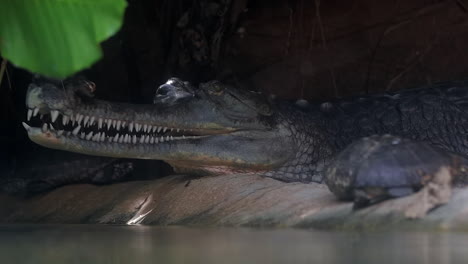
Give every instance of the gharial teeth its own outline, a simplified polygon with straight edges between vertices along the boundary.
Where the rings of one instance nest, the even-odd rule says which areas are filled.
[[[120,129],[121,124],[121,120],[118,120],[116,123],[116,130],[119,131]]]
[[[134,145],[137,141],[137,139],[136,135],[133,135],[132,142]]]
[[[149,125],[145,124],[143,126],[143,130],[146,134],[148,127],[148,126]]]
[[[48,130],[47,123],[44,123],[42,127],[42,132],[46,132]]]
[[[86,140],[90,140],[93,135],[93,132],[89,132],[87,136],[86,135]]]
[[[89,116],[85,116],[84,119],[84,125],[85,127],[88,126],[88,122],[90,117]]]
[[[33,117],[34,117],[39,113],[39,109],[37,106],[33,111]]]
[[[141,124],[137,123],[135,123],[135,126],[136,132],[139,132],[141,128]]]
[[[113,139],[113,142],[117,142],[119,139],[119,134],[116,134]],[[121,141],[120,143],[122,143]]]
[[[100,133],[96,133],[92,138],[93,141],[99,141],[100,137]]]
[[[154,144],[155,139],[153,138],[155,137],[150,137],[150,143],[153,144]]]
[[[105,141],[106,136],[104,132],[101,133],[100,141],[103,142]]]
[[[112,127],[115,128],[116,126],[117,120],[113,119],[115,120],[112,120]]]
[[[84,139],[86,135],[85,132],[81,132],[80,134],[80,138],[83,139]]]
[[[119,143],[127,143],[123,140],[125,140],[124,134],[123,136],[122,134],[118,140]]]
[[[28,131],[29,131],[31,127],[24,122],[22,122],[23,127]]]
[[[145,136],[141,136],[139,142],[141,144],[145,143],[144,142],[144,140]]]
[[[132,132],[134,124],[133,122],[130,122],[129,127],[129,131]]]
[[[81,128],[82,127],[78,125],[72,132],[74,136],[75,135],[76,136],[80,130]]]
[[[82,121],[84,116],[80,114],[77,114],[77,116],[76,120],[78,124],[79,126],[81,122]]]
[[[63,135],[62,134],[64,133],[64,130],[59,130],[57,133],[58,138],[59,137]]]
[[[59,114],[58,110],[52,110],[51,113],[51,118],[52,122],[55,122],[59,115]]]
[[[163,129],[163,133],[166,132],[167,128],[168,127],[164,127]]]
[[[27,116],[27,121],[31,121],[30,120],[32,116],[33,110],[32,109],[28,109]]]
[[[62,123],[64,126],[68,124],[69,118],[67,115],[63,115],[62,119]]]
[[[112,120],[110,119],[106,119],[105,121],[107,125],[107,128],[109,131],[112,124]]]
[[[101,129],[102,128],[103,120],[100,116],[98,119],[98,129]]]
[[[162,127],[158,127],[157,132],[158,134],[162,129]]]
[[[92,118],[91,116],[89,123],[90,121],[90,126],[92,126],[94,124],[95,118],[93,115]]]

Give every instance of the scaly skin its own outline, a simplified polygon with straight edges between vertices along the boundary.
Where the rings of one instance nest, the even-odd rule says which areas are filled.
[[[375,134],[389,134],[428,142],[438,147],[464,156],[468,155],[467,131],[468,85],[461,81],[405,91],[398,94],[371,96],[333,103],[314,104],[302,107],[284,102],[267,102],[259,94],[242,91],[214,82],[203,84],[197,89],[177,79],[172,79],[159,88],[153,105],[135,105],[95,100],[92,95],[94,87],[91,83],[83,81],[67,84],[64,90],[51,83],[29,86],[26,103],[32,117],[36,111],[45,116],[42,122],[52,123],[54,128],[24,125],[31,140],[46,147],[93,155],[115,157],[164,160],[180,171],[202,174],[211,173],[243,172],[263,175],[285,181],[322,182],[324,168],[338,152],[357,139]],[[75,136],[71,131],[76,129],[78,122],[82,127]],[[69,121],[62,125],[64,119],[74,119],[74,125]],[[48,116],[59,117],[53,123]]]
[[[4,174],[1,180],[0,189],[0,193],[3,192],[19,195],[30,195],[46,191],[54,188],[60,186],[73,183],[91,183],[98,184],[113,183],[125,180],[131,179],[134,171],[134,165],[130,160],[95,157],[62,152],[60,155],[53,155],[49,152],[41,152],[41,156],[34,157],[34,160],[20,162],[17,167],[12,170],[10,174]]]

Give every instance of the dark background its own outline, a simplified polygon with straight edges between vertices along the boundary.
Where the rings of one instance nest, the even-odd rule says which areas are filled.
[[[303,98],[314,101],[324,100],[352,95],[398,90],[445,80],[466,79],[468,75],[468,0],[437,1],[433,0],[258,0],[129,0],[123,27],[118,33],[103,44],[104,58],[82,73],[97,84],[97,97],[108,100],[150,104],[156,88],[168,78],[174,76],[196,83],[217,79],[248,89],[261,91],[286,99]],[[18,167],[34,160],[39,156],[46,157],[57,154],[30,143],[20,123],[25,117],[24,96],[32,75],[9,64],[8,71],[0,88],[0,159],[1,177],[11,176]]]

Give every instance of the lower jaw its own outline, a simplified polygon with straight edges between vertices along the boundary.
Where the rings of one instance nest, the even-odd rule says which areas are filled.
[[[103,142],[81,139],[73,135],[69,136],[63,135],[59,136],[53,131],[42,131],[42,129],[28,126],[27,130],[29,138],[34,142],[45,147],[55,149],[96,156],[101,156],[119,158],[146,159],[153,160],[163,160],[167,162],[179,172],[202,175],[216,175],[237,173],[260,174],[271,169],[269,166],[250,164],[234,161],[234,158],[230,159],[221,159],[218,157],[196,153],[192,151],[188,152],[181,150],[178,144],[191,145],[200,145],[199,139],[210,136],[199,136],[195,139],[186,139],[180,142],[170,141],[151,144],[141,143],[137,142],[133,143]]]
[[[188,141],[205,137],[207,136],[194,136],[180,137],[166,136],[156,139],[147,135],[142,135],[138,137],[136,135],[130,136],[129,135],[116,137],[106,137],[99,133],[93,136],[88,136],[75,135],[69,132],[63,132],[41,128],[33,127],[23,124],[28,132],[28,137],[34,142],[45,147],[55,149],[73,152],[90,155],[101,156],[124,158],[153,159],[162,159],[165,155],[169,154],[177,141]]]
[[[159,143],[156,146],[151,144],[129,143],[99,142],[83,140],[73,136],[58,136],[52,131],[43,132],[41,129],[30,127],[28,130],[28,136],[34,142],[45,147],[55,149],[79,153],[88,155],[121,158],[143,159],[154,160],[163,160],[167,162],[179,173],[185,173],[193,175],[217,175],[241,173],[243,174],[260,175],[269,169],[261,166],[255,167],[244,167],[234,162],[224,161],[214,159],[204,156],[200,156],[193,153],[187,157],[178,156],[177,151],[174,147],[174,142]]]

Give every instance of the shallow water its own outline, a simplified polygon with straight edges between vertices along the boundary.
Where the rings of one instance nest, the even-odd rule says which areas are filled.
[[[204,228],[83,225],[0,225],[0,263],[45,263],[49,264],[60,263],[84,263],[88,264],[121,263],[358,263],[362,264],[371,263],[468,263],[468,233],[444,233],[381,232],[375,233],[328,232],[306,230],[284,229],[269,230],[238,228]]]

